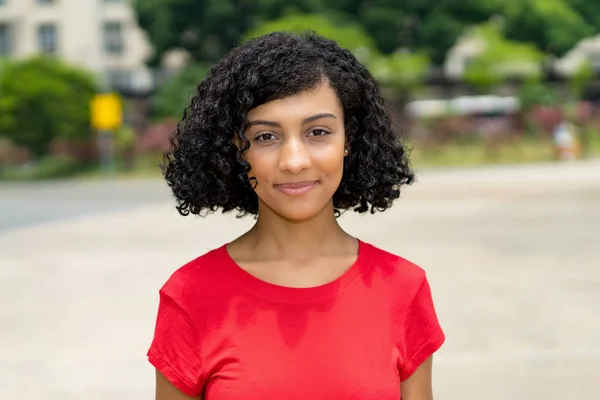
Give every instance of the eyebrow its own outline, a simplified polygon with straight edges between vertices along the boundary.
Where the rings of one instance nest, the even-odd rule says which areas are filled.
[[[329,113],[319,113],[305,119],[302,122],[303,125],[310,123],[323,118],[330,118],[337,119],[336,115]],[[259,120],[249,121],[249,126],[259,125],[263,125],[273,127],[281,127],[281,125],[275,121]]]

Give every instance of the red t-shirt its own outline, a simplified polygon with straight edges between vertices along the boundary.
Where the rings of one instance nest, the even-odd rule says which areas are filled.
[[[408,378],[416,368],[443,344],[444,336],[434,309],[429,285],[424,270],[408,261],[361,241],[358,258],[345,274],[333,282],[313,288],[292,288],[270,284],[255,277],[239,267],[228,254],[224,246],[211,251],[178,269],[160,290],[160,300],[154,338],[148,353],[150,363],[181,391],[190,396],[204,395],[206,400],[357,399],[400,400],[400,382]]]

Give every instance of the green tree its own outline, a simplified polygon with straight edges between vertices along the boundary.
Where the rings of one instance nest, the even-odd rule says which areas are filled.
[[[593,24],[585,15],[586,6],[591,10],[596,10],[600,7],[590,5],[596,0],[486,0],[436,1],[430,0],[420,1],[380,0],[372,2],[372,7],[377,7],[381,3],[388,5],[394,4],[394,8],[401,9],[415,21],[411,28],[404,30],[403,35],[409,35],[411,47],[426,50],[437,65],[443,61],[448,50],[453,46],[457,39],[465,33],[465,28],[483,23],[495,16],[502,16],[505,26],[505,33],[507,38],[515,41],[535,44],[540,49],[562,55],[583,38],[600,31],[600,24]],[[393,37],[394,32],[390,30],[386,37]],[[573,3],[580,3],[577,8]],[[362,15],[363,20],[367,14]]]
[[[584,9],[575,9],[566,0],[529,0],[525,1],[507,1],[503,10],[505,17],[507,38],[518,41],[534,43],[538,48],[558,55],[562,55],[573,47],[578,41],[599,31],[600,27],[591,25],[582,13]]]
[[[190,101],[196,90],[197,86],[200,82],[207,74],[208,68],[198,64],[191,64],[181,70],[174,76],[167,80],[159,89],[154,98],[154,107],[156,116],[160,118],[168,117],[181,118],[184,109],[188,106]]]
[[[484,91],[487,91],[499,83],[509,78],[520,78],[532,81],[538,80],[541,76],[541,65],[544,55],[532,44],[515,42],[507,39],[502,35],[501,28],[495,23],[490,22],[473,28],[469,34],[472,39],[481,41],[485,44],[483,52],[471,60],[465,71],[465,80]]]
[[[370,68],[371,72],[384,83],[405,88],[422,79],[429,66],[429,58],[423,53],[412,53],[408,51],[397,51],[389,55],[382,54],[377,48],[376,44],[365,29],[358,23],[346,21],[345,23],[336,24],[324,15],[310,14],[295,14],[262,24],[257,28],[250,31],[245,35],[245,39],[258,36],[272,31],[285,31],[297,33],[301,33],[308,30],[312,30],[325,37],[336,41],[340,46],[348,49],[354,53],[360,61]]]
[[[321,9],[320,0],[264,0],[258,1],[234,0],[133,0],[139,24],[147,33],[155,48],[155,55],[150,64],[158,64],[163,53],[174,48],[183,48],[190,52],[195,60],[213,62],[239,43],[245,32],[258,25],[260,21],[278,18],[289,12],[307,12]]]
[[[382,55],[375,58],[369,63],[370,70],[376,79],[385,86],[394,90],[398,93],[407,95],[422,84],[426,73],[429,69],[430,65],[430,59],[423,53],[412,53],[405,51],[400,51],[390,55]]]
[[[589,26],[593,27],[596,32],[600,29],[600,2],[593,0],[566,0],[566,3],[582,17]]]
[[[570,85],[571,89],[575,95],[579,98],[581,98],[587,85],[594,80],[596,74],[592,65],[589,61],[585,61],[578,69],[570,78]]]
[[[312,30],[324,37],[334,40],[342,47],[346,48],[353,52],[361,61],[367,63],[376,52],[376,47],[375,43],[361,25],[351,22],[347,22],[340,25],[336,25],[323,15],[311,14],[292,14],[282,18],[266,22],[261,24],[256,28],[251,30],[244,36],[244,40],[272,32],[277,31],[284,31],[296,33],[301,33],[308,30]]]
[[[10,139],[13,143],[26,147],[36,156],[44,155],[53,139],[58,138],[73,140],[85,138],[90,135],[89,114],[89,103],[97,88],[95,80],[87,72],[52,59],[40,57],[22,61],[15,61],[5,64],[0,71],[0,135]]]
[[[238,43],[247,31],[255,28],[265,21],[277,19],[294,12],[322,14],[337,24],[344,20],[359,23],[374,40],[377,50],[385,54],[392,54],[400,48],[407,48],[413,51],[424,51],[436,65],[444,61],[447,52],[468,27],[483,23],[496,15],[503,15],[507,39],[534,44],[544,51],[562,55],[584,37],[600,32],[600,2],[595,0],[356,0],[257,0],[252,2],[244,0],[135,0],[141,26],[148,32],[157,50],[157,57],[170,48],[181,47],[188,49],[198,61],[214,61]]]
[[[397,51],[389,55],[379,52],[374,41],[360,24],[349,22],[341,24],[335,24],[323,15],[309,14],[295,14],[265,23],[247,33],[245,39],[255,37],[272,31],[285,31],[297,33],[301,33],[307,30],[312,30],[325,37],[336,41],[339,45],[352,51],[359,60],[367,66],[375,78],[389,89],[393,90],[397,94],[402,94],[402,97],[406,96],[422,83],[425,74],[428,70],[430,65],[429,58],[423,53],[414,53],[407,51]],[[404,97],[401,101],[405,101]]]
[[[519,89],[518,96],[521,109],[525,113],[530,111],[532,107],[541,105],[548,106],[556,105],[559,101],[556,91],[540,82],[528,82]]]

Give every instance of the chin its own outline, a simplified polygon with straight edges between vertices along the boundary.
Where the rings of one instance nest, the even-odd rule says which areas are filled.
[[[288,206],[278,210],[275,210],[278,215],[287,220],[297,222],[305,221],[314,218],[320,214],[322,210],[311,207],[303,208],[305,207],[298,207]]]
[[[307,204],[288,202],[286,205],[285,203],[279,204],[273,204],[268,207],[273,213],[286,220],[297,222],[306,221],[314,218],[322,214],[331,208],[331,213],[333,216],[333,208],[331,204],[327,203],[320,206],[313,204]]]

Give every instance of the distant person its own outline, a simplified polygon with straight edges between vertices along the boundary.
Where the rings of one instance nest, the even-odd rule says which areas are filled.
[[[354,237],[341,228],[336,218],[345,209],[361,213],[386,210],[400,194],[400,186],[414,182],[405,151],[395,134],[376,81],[350,52],[319,36],[274,33],[249,41],[227,54],[202,81],[175,136],[164,172],[182,215],[206,213],[220,209],[258,216],[254,225],[247,233],[202,255],[176,270],[161,289],[154,337],[147,356],[156,370],[156,399],[163,400],[198,398],[209,400],[306,400],[331,399],[432,400],[432,355],[445,342],[424,270],[408,261]]]
[[[578,157],[578,146],[576,134],[576,127],[568,120],[564,120],[555,127],[553,134],[554,141],[556,148],[557,160],[572,160]]]

